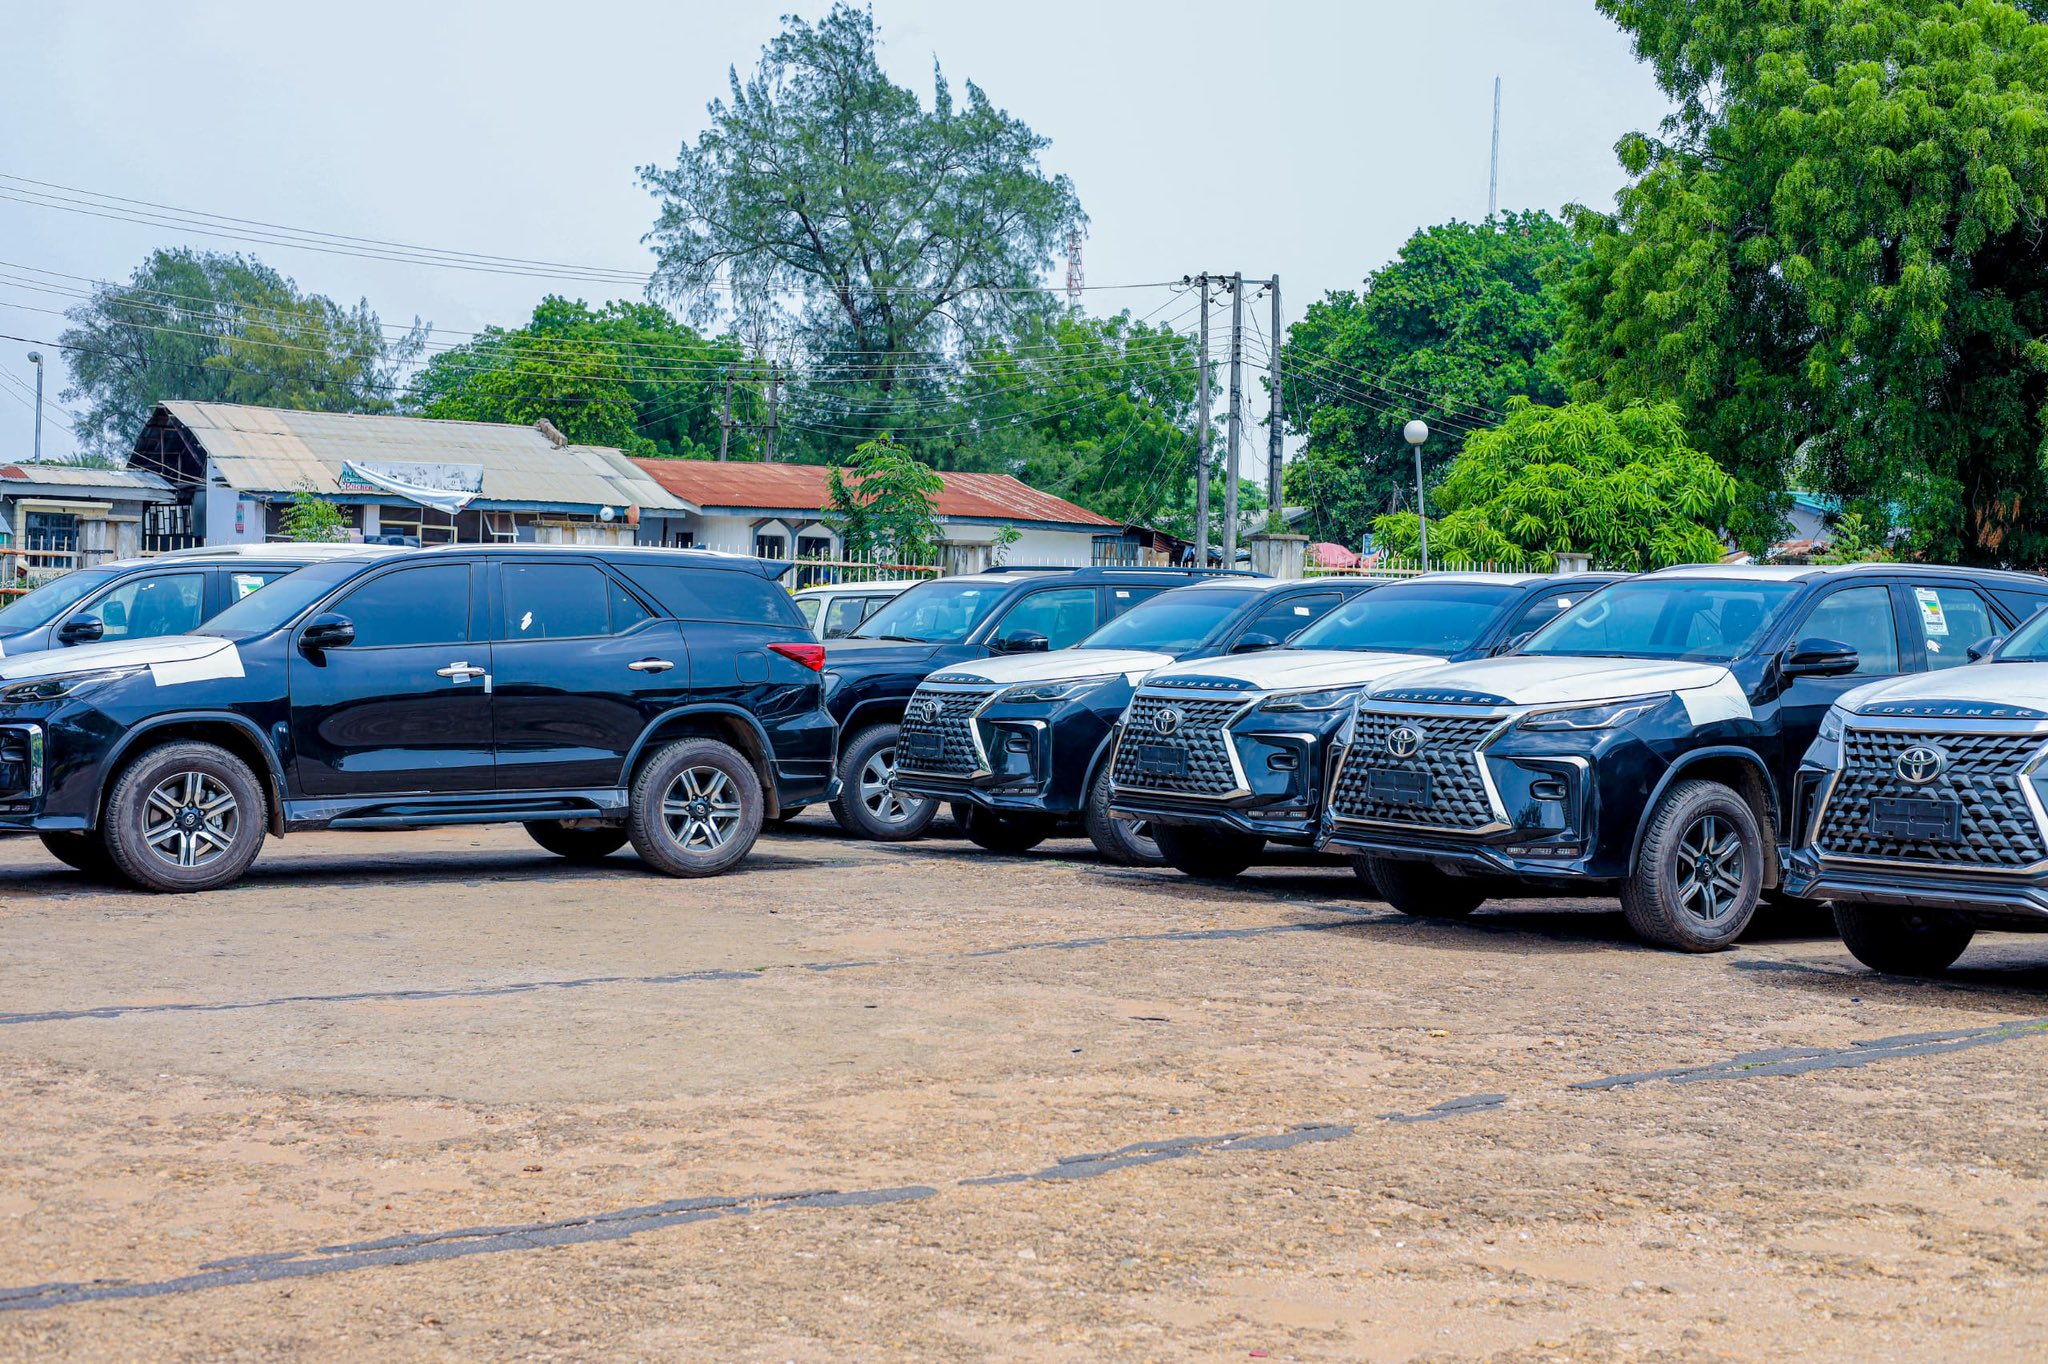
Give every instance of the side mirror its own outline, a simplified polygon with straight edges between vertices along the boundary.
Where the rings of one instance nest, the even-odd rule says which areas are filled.
[[[1994,634],[1979,640],[1967,648],[1967,655],[1972,662],[1980,661],[1992,655],[2006,641],[2006,636]]]
[[[1243,654],[1264,651],[1282,647],[1282,641],[1269,634],[1253,632],[1242,636],[1230,649],[1231,654]]]
[[[1050,650],[1050,641],[1044,634],[1026,629],[1018,629],[1001,638],[998,644],[999,651],[1006,653],[1043,652]]]
[[[99,641],[104,637],[105,629],[101,619],[91,615],[79,615],[66,620],[56,633],[59,644],[69,645]]]
[[[354,642],[356,631],[352,621],[336,613],[324,613],[314,618],[301,632],[298,640],[301,649],[309,652],[350,645]]]
[[[1859,664],[1859,653],[1852,647],[1837,641],[1820,638],[1807,638],[1799,641],[1790,648],[1784,657],[1782,670],[1785,676],[1835,677],[1853,673]]]
[[[1503,641],[1494,647],[1490,654],[1497,656],[1514,653],[1533,636],[1535,630],[1527,630],[1519,633]]]

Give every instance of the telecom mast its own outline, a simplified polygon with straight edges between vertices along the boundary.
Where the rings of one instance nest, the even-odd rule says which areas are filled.
[[[1082,231],[1076,223],[1068,228],[1066,242],[1067,264],[1066,293],[1070,308],[1079,309],[1084,283],[1082,251]]]
[[[1501,79],[1497,74],[1494,84],[1492,136],[1487,217],[1490,221],[1497,211],[1498,168],[1499,162],[1501,90]]]

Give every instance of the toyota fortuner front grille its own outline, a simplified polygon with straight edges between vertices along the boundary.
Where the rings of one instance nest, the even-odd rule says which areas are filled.
[[[973,733],[973,714],[989,698],[987,691],[938,691],[921,688],[912,697],[898,731],[897,765],[901,770],[962,777],[977,775],[983,768]]]
[[[2048,741],[2043,733],[1944,732],[1896,729],[1864,729],[1849,726],[1843,738],[1843,766],[1827,799],[1815,840],[1822,856],[1963,869],[2018,870],[2048,859],[2048,845],[2026,796],[2024,769]]]
[[[1227,724],[1248,707],[1249,698],[1214,698],[1185,695],[1155,695],[1140,691],[1126,713],[1112,777],[1118,787],[1208,798],[1226,798],[1243,789],[1231,753]]]
[[[1452,716],[1361,709],[1357,712],[1354,737],[1345,754],[1330,805],[1337,819],[1455,830],[1480,830],[1499,822],[1480,769],[1479,745],[1504,722],[1500,715]]]

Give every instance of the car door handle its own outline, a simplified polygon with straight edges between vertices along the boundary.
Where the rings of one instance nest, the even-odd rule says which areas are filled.
[[[436,670],[437,676],[459,682],[470,680],[484,675],[487,670],[482,667],[470,665],[465,661],[459,661]]]
[[[646,658],[627,664],[628,668],[635,671],[646,673],[657,673],[669,670],[675,666],[673,662],[669,660],[656,658]]]

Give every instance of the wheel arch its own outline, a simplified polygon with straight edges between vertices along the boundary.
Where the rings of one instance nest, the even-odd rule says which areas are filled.
[[[230,712],[186,712],[153,717],[124,734],[103,764],[94,803],[95,828],[104,826],[106,803],[115,780],[134,755],[165,742],[186,740],[210,743],[224,749],[248,764],[264,783],[268,832],[278,837],[285,834],[283,777],[280,761],[254,722]]]
[[[840,723],[840,733],[843,738],[875,724],[901,724],[910,697],[906,696],[865,700],[856,705]]]
[[[1780,798],[1775,779],[1759,755],[1741,746],[1721,745],[1689,752],[1673,763],[1651,791],[1633,835],[1628,865],[1633,868],[1639,858],[1651,815],[1670,788],[1681,780],[1713,780],[1737,792],[1752,809],[1764,844],[1762,888],[1775,889],[1781,884],[1779,822]]]
[[[780,809],[779,795],[770,758],[772,746],[758,719],[741,707],[725,703],[704,702],[666,711],[646,728],[629,753],[622,772],[621,785],[630,790],[638,772],[660,744],[681,738],[704,737],[726,742],[746,757],[755,770],[764,796],[764,809]]]

